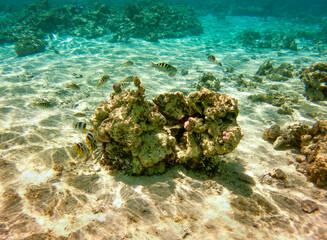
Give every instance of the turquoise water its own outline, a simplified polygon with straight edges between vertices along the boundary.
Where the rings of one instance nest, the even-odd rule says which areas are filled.
[[[274,4],[273,12],[255,2],[247,9],[235,8],[237,1],[230,3],[227,11],[218,11],[210,1],[201,4],[189,2],[196,10],[190,15],[201,24],[202,32],[190,35],[187,28],[176,28],[168,34],[177,33],[184,36],[160,38],[162,29],[153,28],[154,18],[150,18],[147,23],[152,26],[144,35],[133,36],[124,30],[102,29],[106,24],[90,27],[96,7],[83,0],[68,3],[75,8],[72,17],[89,10],[82,21],[73,20],[75,28],[69,25],[69,31],[50,22],[46,24],[57,27],[43,32],[37,38],[46,41],[45,50],[18,58],[15,45],[24,34],[35,31],[32,19],[18,28],[14,21],[25,7],[22,3],[1,7],[1,36],[8,34],[15,37],[2,37],[0,48],[0,209],[0,239],[264,239],[326,239],[326,189],[317,187],[298,171],[294,156],[299,153],[295,149],[275,150],[272,144],[262,139],[264,129],[278,123],[283,127],[300,122],[311,126],[317,121],[327,118],[326,98],[321,101],[309,101],[305,95],[305,86],[299,77],[299,70],[319,62],[326,62],[327,46],[324,28],[325,16],[319,10],[325,8],[325,3],[300,4],[287,12],[282,5],[283,15]],[[102,156],[101,147],[86,159],[75,153],[75,144],[85,139],[85,134],[73,127],[76,122],[87,122],[87,131],[93,131],[88,121],[98,104],[108,100],[114,83],[119,83],[128,75],[137,75],[146,89],[145,95],[149,100],[161,93],[181,91],[186,95],[197,90],[196,86],[204,73],[212,73],[220,82],[219,92],[238,99],[240,111],[237,121],[245,136],[234,151],[221,157],[225,162],[214,176],[208,176],[204,173],[175,166],[162,175],[150,176],[129,176],[100,165]],[[297,102],[289,102],[292,112],[288,114],[278,114],[278,107],[266,102],[252,101],[249,96],[261,93],[267,94],[270,88],[297,97]],[[293,76],[279,81],[274,81],[262,75],[262,82],[256,82],[251,79],[266,60],[270,60],[276,69],[283,63],[291,63]],[[150,67],[151,61],[169,63],[179,70],[175,76],[169,77],[167,73]],[[309,214],[301,210],[301,204],[306,198],[318,203],[319,210]],[[273,170],[280,168],[287,176],[287,182],[271,177]],[[123,14],[125,6],[112,1],[110,7],[118,5],[113,12]],[[35,13],[35,22],[52,9],[50,1],[50,7],[42,10],[42,14]],[[129,28],[131,23],[117,17],[117,25]],[[111,79],[97,88],[97,84],[103,75],[109,75]],[[217,65],[206,58],[211,53],[223,66]],[[8,32],[7,19],[16,32]],[[66,86],[75,83],[80,89],[73,89]],[[175,7],[174,3],[165,3],[166,8]],[[184,9],[185,5],[178,3],[175,8]],[[134,34],[144,34],[138,30],[130,30]],[[126,66],[126,61],[132,61],[134,65]],[[118,31],[122,38],[118,38],[113,38]],[[136,89],[132,84],[123,87]],[[189,72],[185,75],[181,74],[182,69]],[[302,10],[309,9],[305,17]],[[90,37],[90,33],[102,34]],[[140,27],[135,21],[133,26]],[[47,102],[46,106],[38,105]],[[159,39],[154,39],[152,33]]]

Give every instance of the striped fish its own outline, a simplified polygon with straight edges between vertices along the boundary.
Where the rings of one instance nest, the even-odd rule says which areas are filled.
[[[86,143],[88,148],[90,152],[90,153],[94,152],[94,149],[95,151],[97,147],[97,143],[92,133],[90,132],[89,132],[86,137]]]
[[[159,70],[159,71],[168,72],[168,74],[170,77],[175,76],[177,72],[177,68],[176,68],[173,66],[167,63],[155,63],[151,61],[151,66],[149,67],[153,68],[153,67]]]
[[[89,149],[88,148],[84,143],[80,142],[81,143],[77,143],[75,146],[75,150],[77,154],[83,157],[87,156],[89,152]]]
[[[110,76],[109,75],[105,75],[103,76],[102,76],[100,80],[97,84],[96,86],[98,87],[102,85],[107,82],[110,78]]]
[[[76,122],[74,125],[74,127],[84,133],[86,133],[87,129],[86,130],[87,123],[83,122]]]
[[[125,86],[128,85],[134,81],[134,76],[128,76],[126,77],[122,80],[120,82],[121,86]]]
[[[48,108],[53,106],[53,103],[49,102],[51,101],[45,100],[39,100],[31,103],[32,106],[36,106],[41,107]]]

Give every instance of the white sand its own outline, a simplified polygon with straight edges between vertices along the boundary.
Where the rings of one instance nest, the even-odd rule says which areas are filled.
[[[317,120],[327,117],[326,102],[310,103],[303,97],[304,85],[297,77],[282,83],[266,80],[255,89],[241,92],[236,89],[235,83],[223,81],[221,91],[239,99],[240,112],[238,122],[244,133],[244,138],[234,152],[223,157],[228,162],[217,177],[211,179],[177,167],[160,176],[146,177],[130,177],[112,173],[101,168],[93,158],[84,163],[74,152],[74,144],[84,139],[85,135],[73,128],[73,121],[88,120],[97,104],[106,100],[112,91],[112,84],[130,75],[138,75],[146,89],[148,99],[168,91],[181,91],[187,93],[195,90],[193,85],[204,72],[211,72],[220,79],[224,76],[222,69],[209,62],[206,57],[207,52],[213,54],[227,67],[233,66],[236,72],[253,75],[265,60],[270,59],[276,67],[283,62],[292,63],[300,69],[315,62],[326,61],[326,55],[300,49],[307,43],[299,39],[300,52],[281,50],[281,56],[271,49],[248,50],[233,39],[244,29],[276,29],[276,25],[282,30],[304,27],[269,19],[232,17],[219,21],[211,16],[201,18],[206,32],[200,36],[162,40],[158,43],[150,43],[134,38],[128,43],[109,43],[107,37],[90,40],[67,37],[56,37],[49,43],[59,54],[48,48],[44,53],[18,58],[12,45],[0,46],[0,152],[1,156],[0,179],[0,239],[22,239],[33,234],[48,235],[55,239],[62,236],[72,239],[269,239],[327,239],[327,207],[326,190],[318,189],[306,181],[306,177],[297,172],[290,150],[275,151],[272,146],[261,138],[263,129],[275,123],[285,126],[298,121],[311,125]],[[277,84],[283,91],[297,93],[300,100],[293,115],[278,115],[276,107],[265,103],[255,103],[246,98],[251,94],[266,91],[271,84]],[[149,67],[150,62],[169,62],[178,68],[188,70],[189,74],[185,76],[178,74],[172,78],[163,73]],[[303,213],[300,206],[303,199],[312,199],[318,203],[320,210],[310,214]],[[281,169],[288,175],[288,184],[264,176],[277,168]],[[54,107],[44,109],[30,104],[43,97],[56,103]],[[111,81],[97,89],[96,85],[103,74],[111,75]],[[67,83],[79,84],[82,90],[74,91],[65,87]],[[60,174],[52,169],[55,164],[63,165],[65,170]],[[134,66],[125,68],[120,65],[128,60],[134,61]],[[306,112],[318,112],[317,119],[307,117]],[[77,118],[72,115],[79,112],[86,113],[85,117]],[[72,73],[83,74],[83,78],[75,78]],[[301,66],[294,63],[295,59],[302,59]]]

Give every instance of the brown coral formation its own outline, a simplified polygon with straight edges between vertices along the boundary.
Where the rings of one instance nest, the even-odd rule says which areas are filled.
[[[204,87],[211,90],[215,91],[219,91],[220,89],[220,80],[217,78],[211,73],[204,73],[199,79],[199,81],[196,86],[197,90],[199,90],[203,87]]]
[[[282,63],[278,68],[274,68],[273,64],[269,61],[271,60],[267,60],[261,65],[256,73],[256,75],[262,76],[266,76],[269,80],[274,81],[286,81],[290,78],[292,78],[294,77],[292,71],[294,70],[294,66],[288,63]]]
[[[291,115],[293,111],[293,106],[298,103],[298,97],[293,93],[288,93],[272,89],[267,91],[269,92],[254,94],[249,96],[249,97],[252,101],[265,102],[269,103],[275,106],[279,107],[277,111],[279,114],[287,114]]]
[[[266,140],[274,141],[274,146],[276,149],[284,146],[288,146],[298,148],[305,157],[304,161],[301,160],[300,165],[304,165],[297,168],[301,169],[305,168],[305,172],[307,176],[309,181],[313,182],[319,187],[323,187],[327,185],[327,120],[322,120],[315,123],[311,129],[308,125],[296,124],[289,126],[286,130],[281,130],[275,125],[268,129],[264,130],[263,138]]]
[[[238,113],[237,100],[226,95],[217,93],[204,88],[199,91],[191,93],[187,98],[181,92],[160,94],[151,101],[147,101],[144,95],[145,89],[140,83],[139,77],[135,77],[134,83],[137,88],[136,92],[130,89],[117,91],[117,85],[109,101],[98,105],[90,120],[97,134],[98,141],[102,142],[104,149],[104,159],[102,163],[129,174],[145,174],[150,175],[164,172],[167,167],[179,163],[192,168],[203,164],[203,160],[207,161],[215,156],[228,153],[234,150],[242,138],[241,130],[238,126],[236,120]]]
[[[316,101],[320,101],[325,99],[327,96],[327,63],[318,63],[306,68],[304,68],[300,76],[300,79],[304,82],[305,86],[305,94],[308,100]]]

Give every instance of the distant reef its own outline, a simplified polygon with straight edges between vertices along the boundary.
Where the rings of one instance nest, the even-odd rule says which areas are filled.
[[[57,34],[61,36],[68,35],[89,38],[94,38],[106,35],[111,34],[110,42],[126,41],[131,37],[144,39],[148,41],[156,41],[163,38],[176,38],[201,34],[203,31],[201,24],[192,8],[184,4],[172,5],[162,1],[142,1],[114,6],[110,5],[95,3],[91,6],[72,3],[60,6],[51,6],[50,1],[44,0],[19,8],[17,7],[12,9],[3,7],[0,10],[0,44],[11,43],[16,43],[26,38],[43,39],[49,33]]]

